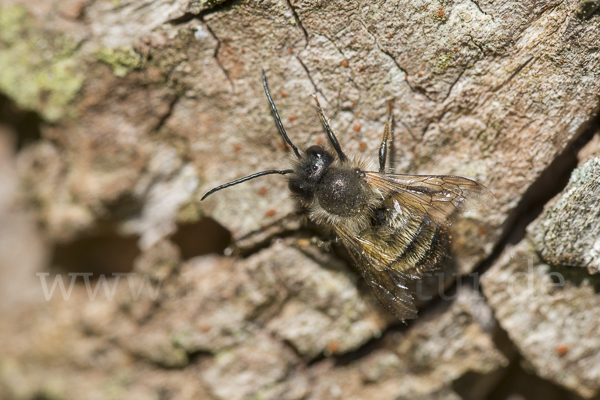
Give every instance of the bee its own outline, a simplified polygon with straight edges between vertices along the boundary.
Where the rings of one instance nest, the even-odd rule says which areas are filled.
[[[458,176],[397,174],[390,171],[388,152],[393,139],[393,121],[391,101],[378,155],[379,167],[359,156],[350,157],[344,153],[326,118],[315,94],[316,109],[332,149],[314,145],[301,152],[289,139],[269,91],[266,75],[263,69],[262,78],[265,93],[281,137],[292,150],[295,158],[290,169],[262,171],[216,187],[206,193],[201,200],[218,191],[265,175],[276,174],[288,175],[288,187],[299,206],[312,221],[333,231],[348,250],[361,274],[383,306],[400,320],[416,318],[417,311],[412,294],[407,285],[434,270],[445,256],[449,243],[448,220],[463,209],[468,199],[479,197],[488,188],[473,180]]]

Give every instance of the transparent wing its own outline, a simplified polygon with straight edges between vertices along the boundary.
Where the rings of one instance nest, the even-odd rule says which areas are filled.
[[[410,277],[404,273],[390,267],[392,262],[384,255],[379,251],[380,247],[374,242],[350,234],[345,228],[338,226],[335,230],[354,259],[363,277],[378,299],[388,310],[391,313],[401,320],[413,319],[417,317],[417,310],[414,304],[413,297],[406,284],[409,281]]]
[[[480,206],[493,196],[492,192],[484,186],[473,180],[459,176],[394,174],[374,172],[365,172],[367,182],[383,192],[384,196],[396,195],[398,199],[398,203],[414,213],[427,214],[438,222],[446,223],[449,217],[467,208]]]

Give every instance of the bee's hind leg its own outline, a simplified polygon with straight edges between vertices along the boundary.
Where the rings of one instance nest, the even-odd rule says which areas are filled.
[[[330,250],[332,244],[338,240],[337,236],[333,235],[334,236],[325,237],[323,238],[315,236],[311,238],[311,242],[312,244],[317,246],[320,248],[324,248],[328,250]]]
[[[313,236],[309,238],[300,238],[296,240],[296,245],[300,248],[307,248],[313,246],[324,249],[327,251],[331,251],[333,242],[334,243],[338,240],[337,236],[331,236],[325,237]]]

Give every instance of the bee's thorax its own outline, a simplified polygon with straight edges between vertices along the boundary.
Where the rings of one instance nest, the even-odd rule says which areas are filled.
[[[342,217],[352,217],[363,212],[369,206],[368,189],[367,184],[363,177],[364,173],[359,169],[329,167],[324,173],[317,186],[316,195],[319,204],[326,212]]]

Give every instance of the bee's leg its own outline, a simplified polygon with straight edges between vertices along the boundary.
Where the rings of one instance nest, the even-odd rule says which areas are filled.
[[[394,155],[393,146],[393,124],[392,103],[392,99],[388,103],[388,116],[385,128],[383,133],[382,142],[379,149],[379,172],[384,174],[386,165],[388,149],[389,146],[390,152],[389,169],[393,172],[393,153]]]
[[[305,211],[299,210],[286,215],[277,220],[263,226],[240,237],[235,239],[234,245],[236,249],[234,253],[245,254],[253,251],[253,249],[260,247],[276,238],[283,236],[287,236],[291,232],[297,231],[306,223],[307,215]]]
[[[324,249],[328,252],[332,250],[332,244],[336,242],[337,238],[336,236],[332,236],[324,238],[322,237],[314,236],[310,238],[301,238],[296,240],[295,245],[299,248],[303,250],[307,250],[311,248],[317,247],[323,249]]]
[[[311,239],[311,243],[318,246],[319,247],[323,247],[328,248],[337,240],[337,236],[333,235],[335,236],[331,236],[322,238],[315,236]]]

